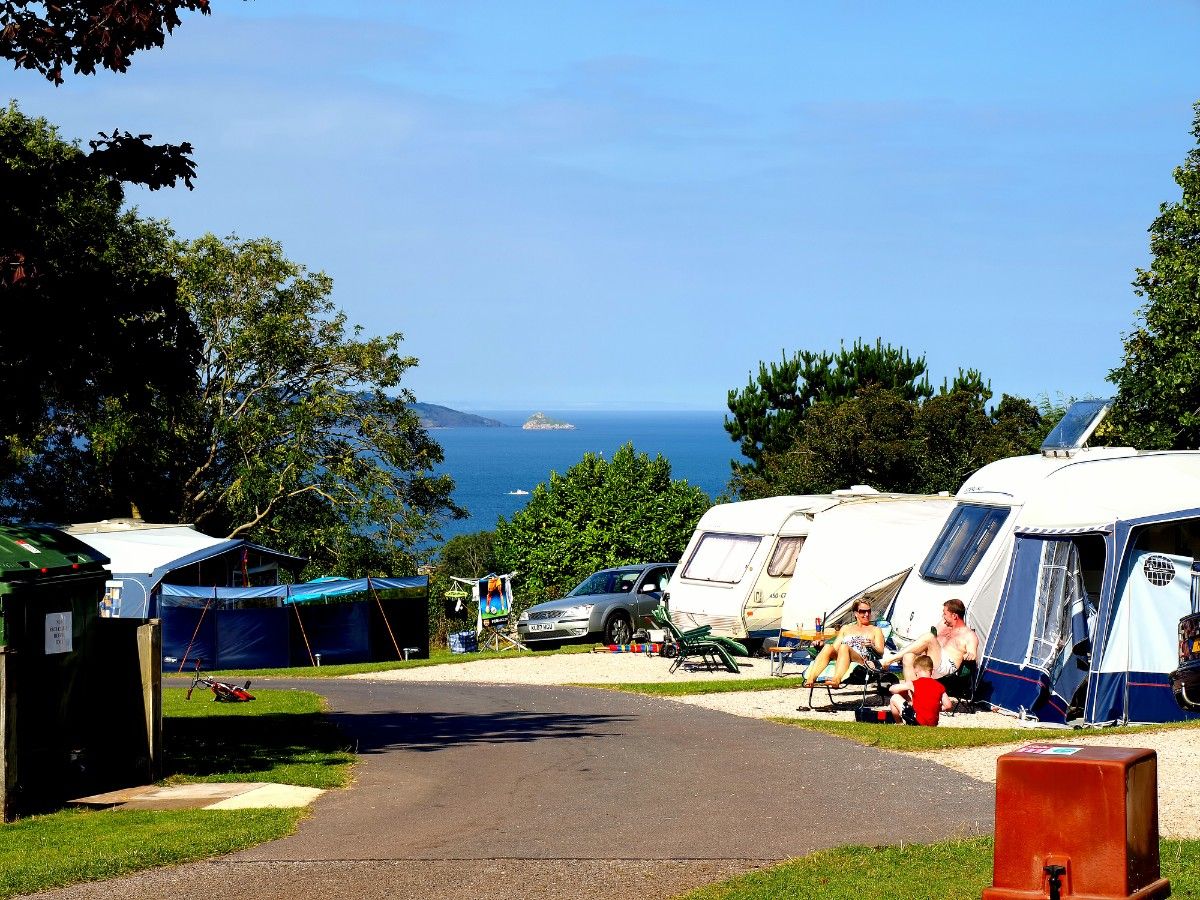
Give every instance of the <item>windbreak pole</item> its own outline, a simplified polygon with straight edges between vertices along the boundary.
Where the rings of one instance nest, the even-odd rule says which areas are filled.
[[[369,573],[366,577],[368,589],[374,598],[382,617],[387,630],[398,660],[404,658],[395,637],[386,613],[377,592],[374,587],[371,580]]]

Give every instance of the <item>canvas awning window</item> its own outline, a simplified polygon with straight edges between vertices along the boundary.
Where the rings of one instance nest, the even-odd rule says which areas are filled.
[[[428,586],[428,578],[423,576],[400,578],[323,579],[318,581],[299,584],[241,588],[192,586],[165,584],[160,585],[160,594],[166,603],[172,602],[166,598],[187,601],[215,601],[227,603],[249,600],[277,598],[284,604],[317,602],[328,598],[375,591],[392,590],[423,589]]]

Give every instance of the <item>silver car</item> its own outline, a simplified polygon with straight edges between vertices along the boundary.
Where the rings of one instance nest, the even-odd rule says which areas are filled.
[[[517,624],[518,635],[524,643],[545,646],[571,640],[600,639],[609,644],[628,644],[636,630],[645,627],[644,619],[659,603],[676,563],[652,563],[611,568],[599,571],[589,576],[562,599],[539,603],[522,612]]]

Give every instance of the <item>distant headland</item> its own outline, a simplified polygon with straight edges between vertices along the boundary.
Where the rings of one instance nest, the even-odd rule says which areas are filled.
[[[522,428],[526,430],[568,430],[575,429],[576,425],[552,419],[541,412],[536,412],[523,424]]]
[[[458,411],[444,406],[427,403],[416,402],[409,404],[410,408],[418,414],[422,427],[427,429],[450,428],[499,427],[509,427],[504,423],[497,420]]]

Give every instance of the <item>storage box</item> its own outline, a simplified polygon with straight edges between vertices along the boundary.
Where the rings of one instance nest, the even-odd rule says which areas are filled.
[[[452,653],[473,653],[478,652],[478,645],[476,632],[472,630],[466,630],[448,634],[449,647]]]

